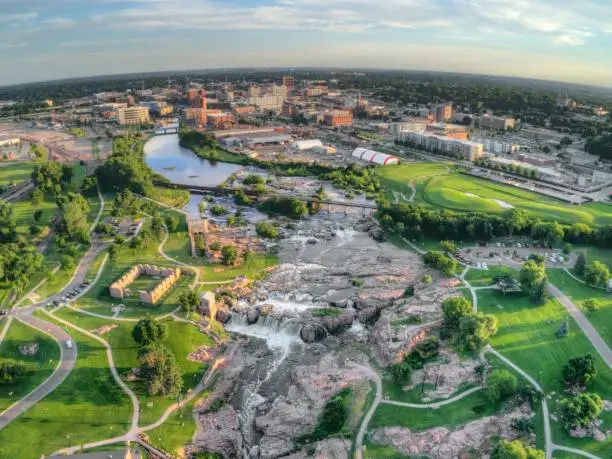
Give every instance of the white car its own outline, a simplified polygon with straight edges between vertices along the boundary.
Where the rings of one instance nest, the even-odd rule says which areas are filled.
[[[73,348],[73,345],[72,340],[67,340],[65,343],[66,348],[71,349]]]

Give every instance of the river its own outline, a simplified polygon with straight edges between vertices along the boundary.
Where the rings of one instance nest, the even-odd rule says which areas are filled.
[[[198,157],[194,152],[179,145],[178,134],[172,135],[162,135],[151,138],[144,147],[146,162],[153,170],[175,183],[191,185],[217,186],[224,182],[231,174],[239,170],[242,166],[221,162],[213,162]]]

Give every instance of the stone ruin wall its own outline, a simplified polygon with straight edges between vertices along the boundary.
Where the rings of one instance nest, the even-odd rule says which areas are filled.
[[[157,276],[164,278],[149,291],[140,293],[140,301],[144,303],[154,304],[177,283],[180,277],[182,271],[178,268],[168,268],[145,264],[139,264],[134,266],[120,278],[110,285],[109,290],[111,297],[116,298],[123,298],[129,295],[129,285],[142,275]]]

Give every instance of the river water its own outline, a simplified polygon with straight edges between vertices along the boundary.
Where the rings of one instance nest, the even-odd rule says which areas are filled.
[[[224,182],[231,174],[239,170],[242,166],[216,161],[212,162],[208,160],[200,158],[189,149],[184,148],[179,145],[178,134],[172,135],[162,135],[151,138],[146,144],[144,148],[147,164],[155,171],[175,183],[190,185],[217,186]]]

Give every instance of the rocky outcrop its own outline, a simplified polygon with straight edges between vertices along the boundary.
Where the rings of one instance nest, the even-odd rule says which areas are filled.
[[[217,412],[213,412],[198,414],[198,424],[199,428],[196,434],[195,443],[203,445],[207,451],[220,453],[229,458],[240,457],[243,444],[238,415],[236,411],[233,407],[226,405]]]
[[[281,457],[290,453],[293,449],[294,440],[300,436],[312,432],[327,400],[342,388],[355,382],[369,379],[369,375],[363,370],[359,368],[342,366],[335,355],[326,354],[316,365],[296,367],[291,373],[291,385],[286,396],[281,396],[275,399],[269,412],[256,418],[255,423],[257,429],[263,435],[259,443],[261,459],[267,459]],[[334,456],[320,456],[324,457],[336,457]]]
[[[351,326],[355,318],[355,313],[351,310],[347,310],[336,316],[327,316],[320,318],[322,324],[330,333],[335,334],[343,331],[347,328]]]
[[[351,442],[348,440],[337,438],[333,438],[317,442],[309,448],[314,448],[314,454],[309,454],[304,451],[297,452],[280,458],[281,459],[306,459],[310,458],[325,459],[349,459],[351,448]]]
[[[302,327],[300,331],[300,337],[303,341],[307,343],[311,343],[325,339],[327,337],[327,333],[325,329],[321,325],[314,323],[310,324],[307,324]]]
[[[452,430],[442,427],[435,427],[421,432],[413,432],[409,429],[401,427],[389,427],[374,429],[370,435],[371,440],[375,443],[390,446],[402,453],[412,457],[418,457],[425,456],[434,459],[444,459],[460,457],[472,449],[479,452],[478,458],[490,451],[491,446],[488,440],[492,435],[512,439],[517,435],[510,425],[513,418],[529,416],[532,412],[527,404],[506,413],[482,418],[471,422],[456,430]]]

